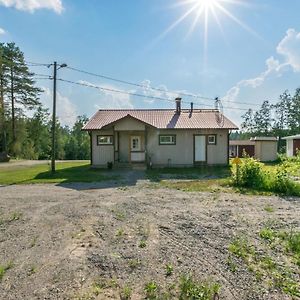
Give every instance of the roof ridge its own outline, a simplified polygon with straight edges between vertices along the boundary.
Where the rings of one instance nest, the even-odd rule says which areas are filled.
[[[172,112],[177,110],[175,109],[100,109],[97,111],[128,111],[132,112],[137,111],[170,111]],[[215,112],[218,110],[216,109],[207,109],[203,108],[199,109],[195,108],[192,111],[195,112],[203,112],[201,111],[210,112]],[[191,109],[186,108],[188,109],[183,108],[182,110],[181,108],[181,112],[191,112],[191,110]]]

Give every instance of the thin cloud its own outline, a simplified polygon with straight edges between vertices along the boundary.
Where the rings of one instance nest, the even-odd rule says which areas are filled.
[[[75,122],[78,115],[76,105],[72,103],[70,99],[67,97],[62,95],[61,93],[57,92],[57,116],[59,120],[62,125],[73,126]],[[44,92],[41,97],[41,102],[48,108],[52,108],[52,91],[48,88],[43,88]],[[52,113],[51,109],[50,110]]]
[[[11,7],[14,8],[18,10],[30,12],[32,13],[40,9],[47,9],[52,10],[56,13],[61,14],[64,8],[61,0],[0,0],[0,5],[7,7]]]
[[[2,35],[6,34],[6,31],[2,28],[0,26],[0,35]]]
[[[254,89],[264,84],[265,80],[271,77],[279,77],[285,72],[292,69],[295,72],[300,72],[300,33],[293,29],[288,29],[285,37],[281,40],[276,49],[277,53],[283,56],[283,60],[276,60],[273,56],[269,57],[266,61],[266,69],[260,74],[256,77],[239,81],[237,84],[227,91],[226,95],[221,99],[232,102],[236,101],[239,95],[242,88],[249,87]]]

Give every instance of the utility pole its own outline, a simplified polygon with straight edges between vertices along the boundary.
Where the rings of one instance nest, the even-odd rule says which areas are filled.
[[[53,73],[53,106],[52,125],[52,146],[51,165],[51,170],[53,174],[55,171],[55,138],[56,120],[56,89],[57,71],[57,62],[55,61],[53,65],[54,68]]]
[[[62,64],[57,68],[57,62],[55,61],[53,65],[53,106],[52,125],[52,144],[51,163],[51,170],[53,174],[55,171],[55,154],[56,146],[55,139],[56,121],[56,92],[57,74],[57,70],[59,70],[61,68],[67,67],[67,64],[64,63]]]

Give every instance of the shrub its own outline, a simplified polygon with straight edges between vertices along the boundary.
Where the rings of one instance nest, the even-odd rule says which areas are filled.
[[[277,167],[275,176],[272,183],[272,187],[273,191],[285,194],[293,194],[293,192],[295,189],[295,184],[290,178],[287,170],[287,166],[285,162]]]
[[[247,157],[242,160],[242,161],[240,165],[239,164],[234,172],[233,170],[233,178],[236,185],[241,187],[254,188],[259,188],[263,186],[265,181],[265,175],[262,170],[262,164],[253,158]]]

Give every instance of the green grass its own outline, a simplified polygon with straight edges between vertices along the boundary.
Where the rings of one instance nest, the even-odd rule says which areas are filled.
[[[45,162],[45,164],[29,166],[16,166],[0,167],[0,184],[10,185],[8,184],[49,183],[78,182],[97,182],[105,180],[113,179],[117,179],[119,177],[113,174],[108,174],[109,170],[92,169],[87,162],[60,162],[56,163],[56,171],[53,175],[50,170],[50,166]]]

